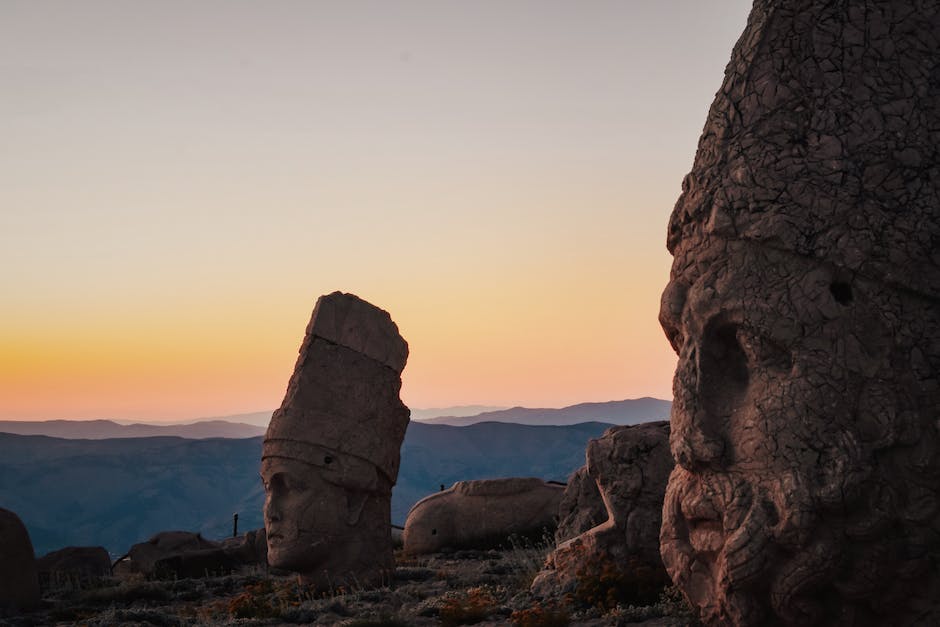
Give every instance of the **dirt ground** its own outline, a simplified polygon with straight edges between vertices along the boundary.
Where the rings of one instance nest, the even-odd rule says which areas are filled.
[[[112,577],[91,582],[63,579],[44,591],[42,606],[33,612],[0,618],[0,627],[27,627],[46,625],[128,626],[239,625],[342,625],[350,627],[449,626],[468,624],[531,627],[642,625],[649,627],[675,627],[696,625],[685,603],[673,588],[665,588],[655,604],[636,606],[608,599],[592,606],[576,598],[547,601],[533,599],[527,588],[544,561],[545,548],[515,548],[507,550],[459,551],[416,557],[397,556],[397,571],[388,586],[369,590],[335,590],[324,594],[305,587],[296,576],[276,575],[258,567],[228,576],[162,581],[131,577]]]

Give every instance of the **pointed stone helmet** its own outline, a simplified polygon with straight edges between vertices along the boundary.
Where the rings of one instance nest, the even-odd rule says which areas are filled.
[[[326,479],[336,484],[363,489],[389,489],[396,482],[400,459],[400,448],[411,413],[400,399],[401,373],[407,360],[408,346],[388,313],[351,294],[335,292],[319,298],[313,311],[283,403],[273,414],[264,439],[262,457],[287,457],[321,468]]]
[[[733,240],[775,248],[829,264],[843,271],[848,282],[854,275],[933,300],[940,298],[940,41],[940,10],[935,6],[924,12],[900,3],[826,3],[798,0],[790,2],[756,2],[708,115],[691,173],[687,176],[669,224],[668,247],[678,261],[673,270],[680,270],[714,239]]]

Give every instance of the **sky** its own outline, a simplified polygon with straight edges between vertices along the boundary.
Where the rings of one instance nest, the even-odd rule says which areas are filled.
[[[174,420],[269,410],[280,405],[316,297],[337,290],[353,293],[390,312],[411,349],[401,388],[403,402],[415,408],[476,404],[545,407],[650,396],[670,398],[675,359],[656,318],[671,259],[665,248],[666,223],[692,161],[707,112],[751,5],[746,0],[578,1],[527,0],[334,2],[262,0],[0,0],[0,419],[100,418]]]

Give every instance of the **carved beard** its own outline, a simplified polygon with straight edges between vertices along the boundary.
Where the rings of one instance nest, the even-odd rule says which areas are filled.
[[[816,598],[820,584],[832,580],[842,549],[817,523],[806,478],[795,472],[780,474],[767,483],[753,482],[740,474],[691,473],[677,465],[670,478],[665,497],[661,538],[663,560],[671,577],[700,609],[704,622],[741,626],[783,624],[812,625],[823,616],[823,607]],[[765,616],[770,608],[777,617]]]

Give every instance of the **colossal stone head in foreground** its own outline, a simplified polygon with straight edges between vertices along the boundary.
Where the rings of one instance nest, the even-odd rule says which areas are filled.
[[[692,170],[670,220],[668,246],[674,257],[671,279],[663,295],[660,319],[679,360],[674,382],[671,446],[677,464],[667,487],[661,536],[662,557],[671,577],[711,625],[940,624],[940,274],[940,4],[905,0],[757,0],[708,117]]]
[[[307,582],[324,588],[382,583],[393,567],[390,528],[390,497],[398,473],[401,445],[411,412],[400,400],[401,374],[407,359],[408,347],[388,313],[350,294],[334,293],[318,299],[283,403],[273,415],[264,440],[261,471],[266,493],[264,512],[270,566],[302,573]]]

